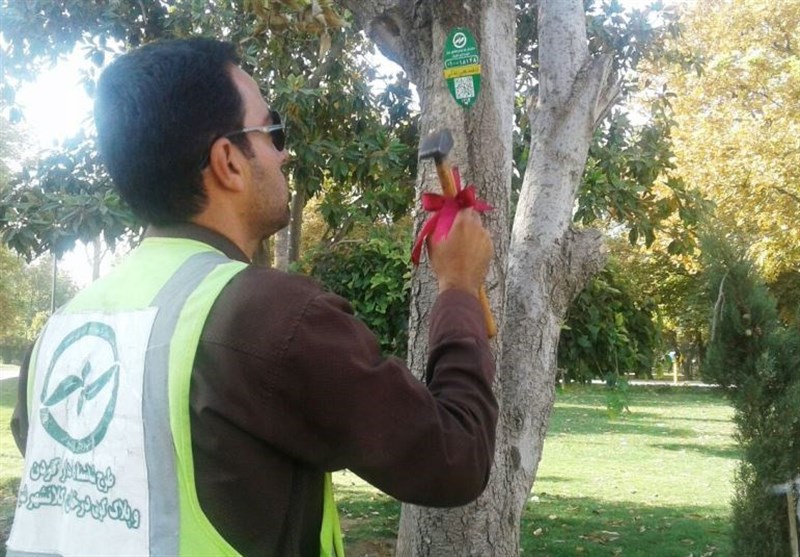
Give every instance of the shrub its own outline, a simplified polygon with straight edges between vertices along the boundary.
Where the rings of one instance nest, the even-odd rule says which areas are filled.
[[[634,294],[635,289],[627,280],[612,261],[597,277],[593,278],[571,305],[560,338],[558,348],[558,367],[566,370],[566,379],[583,382],[598,378],[607,380],[610,373],[616,378],[629,374],[640,376],[651,376],[661,338],[656,319],[656,305],[651,299],[641,299]]]
[[[355,312],[377,335],[384,352],[402,357],[406,356],[410,295],[410,254],[411,240],[410,233],[401,228],[391,229],[378,227],[373,229],[367,238],[343,241],[331,247],[327,246],[312,250],[304,259],[303,265],[308,268],[309,273],[333,292],[349,300],[353,306]]]
[[[734,525],[733,542],[736,555],[780,556],[789,554],[789,527],[785,498],[769,494],[770,486],[792,480],[800,471],[800,371],[800,331],[796,323],[787,325],[780,322],[775,301],[749,261],[728,244],[716,240],[705,243],[704,252],[709,262],[710,289],[713,311],[710,343],[702,372],[705,379],[717,382],[724,386],[735,410],[736,436],[742,452],[742,461],[737,471],[734,483],[733,517]]]

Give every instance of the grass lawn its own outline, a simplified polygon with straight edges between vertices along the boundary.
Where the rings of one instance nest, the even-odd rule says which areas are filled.
[[[717,389],[632,387],[628,403],[631,411],[616,419],[609,418],[606,408],[607,393],[604,387],[572,387],[559,392],[537,478],[523,516],[521,539],[523,554],[545,557],[604,556],[645,557],[724,557],[731,555],[729,518],[733,471],[738,460],[733,438],[732,410]],[[391,555],[401,506],[392,499],[378,492],[350,472],[334,474],[348,557],[387,557]]]
[[[22,459],[11,434],[9,425],[16,398],[17,386],[17,378],[0,379],[0,543],[0,555],[5,556],[5,542],[10,531],[15,505],[17,489],[22,470]]]
[[[729,504],[732,495],[731,481],[738,456],[732,438],[732,410],[717,390],[688,388],[631,388],[628,402],[631,412],[612,420],[606,412],[606,390],[602,387],[572,387],[559,393],[537,479],[525,510],[522,525],[522,555],[546,556],[705,557],[730,555]],[[399,504],[346,471],[334,475],[348,557],[380,557],[392,555],[400,509]],[[0,540],[4,540],[13,512],[14,494],[22,466],[8,428],[16,387],[16,379],[0,381]]]
[[[729,522],[733,472],[739,458],[733,440],[732,410],[717,390],[682,388],[632,388],[629,400],[630,412],[619,419],[610,420],[605,408],[606,394],[602,387],[568,389],[559,394],[551,422],[537,479],[525,511],[522,527],[522,545],[526,554],[556,557],[570,555],[644,557],[731,556]]]

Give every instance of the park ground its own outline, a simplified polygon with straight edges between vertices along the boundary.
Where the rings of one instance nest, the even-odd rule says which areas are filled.
[[[729,521],[732,480],[738,457],[733,437],[732,410],[718,389],[650,385],[631,388],[627,400],[629,412],[613,416],[608,413],[609,391],[601,385],[560,389],[551,421],[538,477],[524,510],[521,539],[523,555],[543,556],[706,557],[731,555]],[[371,487],[346,470],[334,475],[348,557],[391,557],[400,510],[399,504]],[[16,380],[9,368],[0,366],[0,541],[5,541],[13,516],[15,495],[22,464],[8,427],[16,392]],[[0,556],[4,555],[5,543],[0,543]]]

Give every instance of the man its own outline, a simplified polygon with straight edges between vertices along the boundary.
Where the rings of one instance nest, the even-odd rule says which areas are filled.
[[[353,314],[349,304],[308,279],[248,264],[262,240],[288,224],[288,189],[281,168],[287,161],[283,125],[262,97],[256,82],[240,68],[232,45],[204,38],[151,44],[120,57],[105,70],[98,84],[95,112],[101,154],[122,197],[150,224],[146,239],[110,275],[94,283],[52,317],[23,368],[12,428],[26,460],[8,555],[232,555],[299,556],[342,555],[341,538],[330,486],[330,471],[347,468],[397,499],[426,506],[459,506],[476,498],[485,486],[492,461],[497,408],[491,390],[494,368],[477,296],[491,258],[491,241],[472,209],[459,214],[447,239],[428,248],[440,291],[432,315],[426,384],[416,380],[400,360],[381,356],[376,338]]]

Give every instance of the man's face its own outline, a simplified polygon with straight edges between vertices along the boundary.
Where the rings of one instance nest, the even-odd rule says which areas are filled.
[[[259,240],[269,236],[286,226],[290,222],[289,193],[285,177],[281,168],[288,160],[286,150],[279,151],[274,144],[270,134],[254,131],[247,134],[248,139],[254,156],[249,159],[250,166],[249,187],[250,204],[243,208],[243,216],[254,236],[258,235]],[[261,94],[257,84],[246,72],[237,67],[231,71],[233,81],[241,96],[244,108],[243,128],[273,124],[268,106]]]

